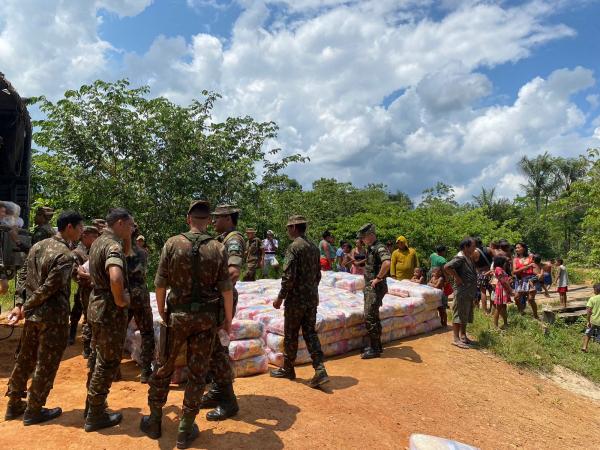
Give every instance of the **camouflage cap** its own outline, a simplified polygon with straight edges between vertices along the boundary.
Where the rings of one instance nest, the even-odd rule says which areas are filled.
[[[52,217],[54,213],[54,209],[50,207],[44,206],[40,206],[42,207],[38,207],[36,211],[36,214],[40,214],[44,215],[48,217]]]
[[[368,224],[365,224],[358,230],[357,237],[360,238],[369,233],[375,233],[375,225],[371,223],[366,223]]]
[[[83,229],[83,234],[99,234],[99,232],[98,228],[94,226],[86,225]]]
[[[247,233],[256,233],[256,230],[253,228],[248,228],[244,231]]]
[[[293,215],[289,217],[286,227],[287,226],[289,226],[301,224],[306,224],[307,220],[303,216],[299,215]]]
[[[240,212],[240,211],[236,206],[229,204],[220,204],[222,205],[218,205],[212,213],[213,216],[225,216],[235,214]]]
[[[105,219],[93,219],[91,224],[97,228],[102,227],[106,227],[107,225],[107,223]]]
[[[209,216],[210,206],[210,202],[207,200],[193,200],[190,204],[187,213],[189,216],[194,209],[198,210],[198,217],[204,218]]]

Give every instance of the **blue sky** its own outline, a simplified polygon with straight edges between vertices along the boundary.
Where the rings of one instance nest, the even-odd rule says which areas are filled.
[[[308,187],[318,177],[331,177],[358,184],[385,183],[391,191],[402,190],[414,197],[440,180],[454,186],[459,199],[467,200],[483,186],[495,186],[502,195],[515,196],[523,180],[514,165],[522,155],[532,156],[545,151],[564,156],[576,156],[590,147],[600,147],[600,92],[597,81],[600,73],[600,1],[532,0],[528,1],[424,0],[7,0],[0,4],[0,68],[25,96],[43,94],[56,99],[66,90],[97,79],[130,78],[134,84],[149,84],[153,95],[163,95],[184,105],[206,88],[223,94],[215,112],[219,117],[250,114],[258,120],[273,120],[281,126],[278,139],[268,144],[281,147],[285,153],[301,153],[312,158],[308,167],[289,167],[289,173]]]

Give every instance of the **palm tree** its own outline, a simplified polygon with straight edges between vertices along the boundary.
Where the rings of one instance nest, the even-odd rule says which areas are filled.
[[[556,195],[558,196],[563,192],[569,193],[572,183],[582,178],[586,175],[588,168],[588,160],[583,157],[577,158],[556,158],[555,163],[555,175],[558,182]]]
[[[472,196],[477,206],[487,211],[491,211],[493,209],[495,202],[495,187],[490,188],[489,190],[482,186],[480,194]]]
[[[546,152],[534,158],[529,159],[526,155],[519,161],[518,166],[519,170],[527,177],[527,183],[522,185],[525,190],[526,194],[530,196],[534,199],[536,210],[539,214],[542,199],[548,199],[554,188],[556,175],[555,174],[555,159]]]

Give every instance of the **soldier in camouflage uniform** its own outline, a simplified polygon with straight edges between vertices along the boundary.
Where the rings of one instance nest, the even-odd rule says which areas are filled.
[[[246,245],[246,257],[247,269],[243,281],[256,281],[256,271],[262,258],[262,243],[260,239],[256,237],[256,232],[253,228],[249,228],[245,230],[248,238]]]
[[[82,330],[83,354],[86,359],[90,356],[91,329],[87,323],[87,309],[91,287],[90,275],[83,270],[83,265],[87,262],[90,248],[92,244],[97,238],[99,234],[97,228],[90,226],[85,226],[83,232],[81,239],[78,245],[72,252],[76,263],[73,272],[73,278],[77,283],[78,287],[74,297],[73,305],[71,310],[70,319],[69,345],[73,345],[75,340],[78,323],[83,313],[84,319]]]
[[[146,282],[146,275],[148,263],[147,253],[134,242],[138,234],[137,226],[132,236],[131,252],[126,256],[127,266],[128,282],[131,302],[129,308],[129,323],[134,317],[140,333],[142,344],[141,352],[142,368],[140,378],[141,383],[147,383],[152,371],[151,364],[154,358],[155,344],[152,310],[150,304],[150,297]]]
[[[49,207],[39,207],[34,218],[34,222],[36,226],[33,231],[32,237],[31,241],[32,245],[40,241],[54,236],[55,232],[49,222],[52,218],[54,213],[53,209]]]
[[[108,226],[97,240],[92,244],[89,255],[90,274],[93,285],[93,289],[89,299],[88,312],[88,321],[92,330],[92,353],[88,361],[87,399],[84,413],[86,417],[84,429],[88,432],[116,425],[122,420],[121,413],[109,413],[106,408],[106,400],[113,380],[120,364],[126,334],[130,297],[127,288],[127,266],[123,250],[123,240],[130,239],[133,229],[133,218],[126,209],[116,208],[109,211],[106,221]]]
[[[99,234],[103,234],[102,233],[107,226],[107,223],[105,219],[101,219],[97,218],[92,220],[92,226],[93,226],[98,229]]]
[[[61,408],[48,409],[44,408],[47,397],[52,387],[64,351],[67,345],[71,278],[74,261],[68,246],[68,242],[79,240],[83,227],[83,219],[77,212],[65,211],[58,218],[58,233],[35,244],[30,250],[24,267],[26,300],[20,309],[18,315],[11,318],[11,323],[15,323],[24,315],[25,321],[21,339],[21,348],[8,384],[7,395],[9,399],[5,419],[10,420],[15,419],[24,413],[24,425],[30,425],[47,421],[57,417],[62,413]],[[30,375],[32,376],[27,403],[22,400],[26,396],[27,382]]]
[[[285,300],[284,319],[284,364],[282,368],[271,371],[270,376],[277,378],[295,379],[294,363],[297,355],[299,332],[302,328],[303,337],[310,353],[315,374],[310,382],[310,386],[315,388],[329,381],[327,373],[323,363],[323,354],[317,333],[315,329],[317,309],[319,301],[318,287],[321,277],[319,254],[318,248],[305,237],[307,222],[305,218],[295,214],[288,219],[287,230],[289,238],[293,240],[287,250],[283,266],[281,289],[273,306],[278,310]]]
[[[166,402],[176,359],[183,345],[187,345],[188,379],[184,394],[183,411],[177,438],[177,448],[186,448],[200,434],[194,419],[199,411],[211,354],[214,346],[218,345],[217,330],[224,318],[223,327],[229,333],[233,314],[233,293],[228,267],[228,256],[223,245],[207,234],[206,228],[210,222],[210,207],[208,202],[199,200],[192,203],[188,211],[187,222],[191,231],[168,239],[162,250],[155,279],[157,307],[163,321],[168,324],[166,357],[161,356],[160,366],[152,375],[149,381],[148,403],[150,407],[150,415],[142,417],[140,429],[150,437],[156,439],[161,436],[162,409]],[[170,316],[165,316],[165,296],[170,287],[167,312]]]
[[[206,414],[207,420],[214,421],[224,420],[237,414],[239,408],[233,387],[234,374],[229,357],[228,347],[222,345],[218,342],[215,346],[212,354],[208,379],[213,383],[203,399],[201,408],[214,408]],[[242,234],[236,228],[240,210],[231,205],[218,205],[213,213],[213,226],[219,235],[218,240],[223,243],[228,255],[228,270],[233,286],[233,314],[235,317],[238,295],[235,285],[239,278],[246,254],[245,241]]]
[[[379,309],[382,305],[383,296],[388,292],[386,278],[389,272],[391,261],[391,256],[388,250],[384,244],[378,241],[375,232],[375,227],[371,222],[361,227],[358,233],[358,238],[362,240],[367,247],[367,256],[364,275],[365,285],[363,292],[364,296],[364,309],[365,323],[370,341],[370,345],[366,348],[361,356],[362,359],[370,359],[379,357],[383,350],[381,342],[381,324],[379,314]]]

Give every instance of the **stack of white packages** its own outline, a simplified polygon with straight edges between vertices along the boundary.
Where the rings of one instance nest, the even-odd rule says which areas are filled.
[[[319,290],[320,302],[317,315],[316,328],[325,356],[339,355],[362,347],[366,344],[365,337],[367,333],[364,322],[364,305],[362,291],[363,277],[356,275],[324,272]],[[398,282],[389,278],[389,283],[395,286],[394,295],[388,294],[384,298],[380,314],[382,322],[382,341],[386,343],[400,338],[430,331],[440,326],[437,309],[441,302],[442,291],[406,281]],[[268,304],[262,304],[259,310],[252,309],[255,318],[266,325],[265,339],[270,363],[280,367],[283,363],[283,346],[284,323],[283,316],[279,311],[273,310],[269,311]],[[296,364],[309,363],[310,357],[304,339],[300,336]],[[360,292],[355,292],[360,285]]]
[[[268,368],[268,360],[265,351],[263,339],[263,325],[259,322],[248,320],[234,320],[232,324],[229,347],[229,355],[232,362],[232,366],[236,377],[248,376],[267,372]]]

